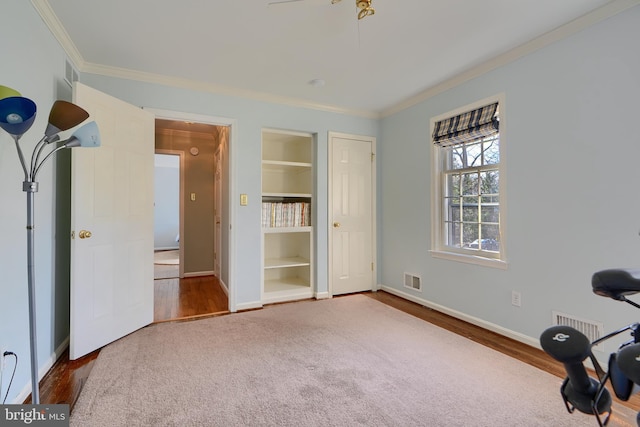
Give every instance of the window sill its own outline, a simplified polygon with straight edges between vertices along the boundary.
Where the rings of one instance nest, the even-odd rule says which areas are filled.
[[[443,251],[431,250],[430,253],[435,258],[443,259],[465,263],[506,270],[508,266],[507,262],[503,260],[478,256]]]

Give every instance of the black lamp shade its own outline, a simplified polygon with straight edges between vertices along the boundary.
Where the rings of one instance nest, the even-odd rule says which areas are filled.
[[[34,122],[36,115],[36,104],[30,99],[22,97],[7,97],[0,100],[0,126],[12,136],[20,137],[30,129]]]
[[[45,132],[45,136],[51,136],[63,131],[67,130],[81,123],[89,117],[89,113],[80,107],[72,103],[60,100],[56,100],[52,107],[49,116],[49,122]]]

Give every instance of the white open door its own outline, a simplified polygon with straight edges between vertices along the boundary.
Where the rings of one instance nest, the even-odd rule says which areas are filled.
[[[374,290],[376,282],[375,265],[375,138],[329,133],[330,159],[330,196],[329,194],[331,230],[329,234],[330,262],[330,291],[332,295]]]
[[[73,95],[75,103],[88,111],[99,127],[102,145],[95,149],[72,149],[71,230],[70,358],[74,360],[153,322],[153,236],[154,219],[153,215],[154,131],[154,116],[146,111],[76,82]]]

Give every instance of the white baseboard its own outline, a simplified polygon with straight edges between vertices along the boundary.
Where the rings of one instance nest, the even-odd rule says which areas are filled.
[[[318,300],[331,298],[329,292],[325,291],[326,292],[317,292],[314,294],[314,298]]]
[[[387,286],[381,285],[380,289],[387,292],[402,298],[419,304],[445,314],[483,328],[514,340],[536,348],[541,349],[538,339],[530,337],[520,333],[486,321],[449,308],[393,288]]]
[[[225,282],[218,278],[220,284],[224,292],[227,296],[228,298],[229,294],[229,290],[228,287]]]
[[[190,277],[209,276],[214,275],[214,271],[212,270],[213,271],[208,271],[194,272],[184,273],[184,277]]]
[[[47,374],[54,364],[69,345],[69,336],[54,350],[54,352],[45,363],[39,368],[38,377],[38,382]],[[25,400],[31,393],[32,389],[30,379],[27,384],[24,386],[20,392],[12,402],[9,403],[13,404],[22,404]]]
[[[239,311],[255,309],[263,307],[263,303],[260,301],[253,301],[255,302],[250,302],[246,303],[236,304],[236,310]]]

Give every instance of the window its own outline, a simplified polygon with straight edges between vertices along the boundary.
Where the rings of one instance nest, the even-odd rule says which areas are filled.
[[[432,233],[433,237],[432,252],[435,256],[480,264],[504,267],[505,253],[501,223],[504,219],[504,213],[501,209],[501,187],[500,173],[505,161],[501,157],[501,102],[497,100],[485,101],[476,105],[467,107],[432,119],[432,137],[434,168],[434,190],[432,196],[433,216]]]

